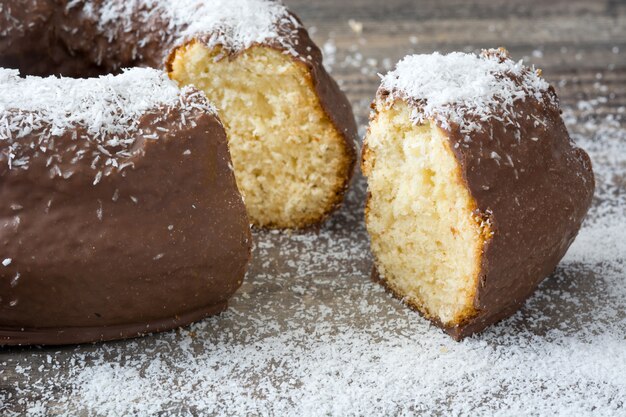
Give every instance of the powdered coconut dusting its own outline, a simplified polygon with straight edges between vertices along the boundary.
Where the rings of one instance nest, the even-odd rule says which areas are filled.
[[[444,55],[438,53],[423,55],[410,55],[401,60],[393,71],[382,77],[381,91],[389,91],[387,101],[391,103],[397,98],[405,98],[417,104],[411,118],[416,123],[422,123],[428,119],[434,119],[445,129],[450,129],[450,122],[458,125],[464,133],[480,129],[479,121],[497,117],[505,121],[515,118],[509,115],[515,102],[530,95],[540,100],[557,100],[546,96],[549,86],[534,68],[525,67],[521,61],[517,62],[510,59],[505,52],[497,50],[484,51],[481,56],[457,52]]]
[[[566,108],[564,117],[574,139],[592,155],[598,184],[595,204],[579,236],[557,270],[516,315],[478,335],[457,343],[368,280],[371,264],[362,210],[365,187],[362,178],[350,194],[345,208],[317,233],[291,234],[272,232],[255,232],[256,247],[249,275],[226,313],[180,330],[134,340],[78,347],[14,350],[11,359],[0,359],[0,407],[5,414],[114,416],[119,415],[213,415],[356,416],[361,415],[546,416],[624,416],[626,402],[626,201],[616,173],[626,170],[626,135],[620,118],[596,119],[592,110],[582,114]]]
[[[24,152],[35,147],[45,154],[55,156],[55,138],[79,127],[86,131],[87,136],[79,139],[98,143],[97,150],[94,155],[76,154],[77,158],[99,158],[93,165],[94,169],[104,166],[119,166],[119,160],[130,156],[130,149],[135,141],[140,119],[147,111],[167,111],[168,107],[177,106],[184,112],[196,110],[215,113],[214,107],[208,102],[203,94],[194,89],[186,87],[181,90],[162,71],[142,68],[130,69],[117,76],[109,75],[91,79],[20,77],[18,70],[0,69],[0,145],[7,144],[0,155],[11,168],[27,169],[29,161]]]
[[[276,40],[288,51],[295,55],[293,44],[295,37],[289,36],[301,25],[280,2],[269,0],[213,0],[209,2],[193,0],[105,0],[99,6],[77,0],[68,2],[67,9],[81,5],[85,14],[98,22],[99,29],[113,39],[117,32],[125,32],[136,29],[138,21],[147,24],[157,21],[167,22],[167,30],[161,34],[165,43],[179,45],[192,38],[200,38],[211,47],[220,45],[230,51],[239,51],[258,43]]]

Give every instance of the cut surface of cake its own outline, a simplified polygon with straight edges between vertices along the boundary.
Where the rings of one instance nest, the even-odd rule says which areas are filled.
[[[210,49],[203,44],[196,42],[177,50],[171,65],[171,77],[184,85],[194,85],[206,92],[221,110],[220,114],[228,131],[230,148],[239,186],[244,195],[249,215],[256,225],[272,227],[304,227],[318,222],[340,202],[348,179],[346,173],[352,170],[353,157],[344,140],[320,105],[307,65],[273,48],[259,46],[248,49],[233,59],[215,60],[216,56],[224,53],[220,48]]]
[[[173,51],[167,66],[171,78],[183,85],[194,85],[201,89],[216,103],[228,133],[229,143],[239,187],[244,195],[248,212],[254,224],[264,227],[301,228],[318,223],[340,204],[352,174],[355,158],[356,127],[349,103],[335,82],[323,69],[321,53],[297,18],[279,3],[262,1],[246,1],[224,7],[222,14],[216,14],[213,7],[186,31],[194,38]],[[227,33],[229,36],[215,37],[215,33]]]
[[[368,183],[366,219],[378,279],[399,297],[458,339],[479,331],[516,311],[542,280],[552,272],[576,236],[593,197],[594,179],[588,155],[573,144],[562,121],[556,95],[537,70],[511,60],[505,50],[488,50],[479,55],[457,53],[408,56],[384,77],[376,98],[362,157],[362,168]]]

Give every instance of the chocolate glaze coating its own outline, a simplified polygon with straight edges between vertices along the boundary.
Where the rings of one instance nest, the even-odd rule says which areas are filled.
[[[446,326],[436,320],[432,321],[457,340],[481,331],[490,325],[511,315],[518,310],[544,279],[552,273],[574,240],[591,205],[595,187],[595,182],[589,155],[573,143],[563,122],[555,91],[551,86],[540,98],[529,96],[516,102],[506,117],[496,117],[485,120],[476,117],[472,120],[481,126],[470,134],[463,132],[458,124],[451,122],[449,129],[434,121],[448,136],[450,146],[458,162],[464,183],[477,206],[474,214],[489,223],[492,236],[485,239],[482,252],[478,285],[474,301],[475,314],[458,325]],[[424,103],[399,91],[389,91],[382,88],[378,91],[378,101],[384,101],[391,95],[417,109]],[[374,265],[372,279],[387,286]]]
[[[55,140],[63,172],[72,172],[70,178],[49,175],[48,154],[32,149],[28,170],[9,169],[2,151],[9,144],[0,140],[0,253],[13,261],[0,269],[0,345],[31,344],[65,344],[115,339],[174,328],[222,311],[230,297],[242,283],[251,250],[251,236],[244,205],[236,186],[223,126],[216,116],[200,109],[192,113],[175,108],[154,108],[140,118],[131,156],[125,161],[135,167],[122,170],[112,170],[95,185],[91,158],[72,160],[77,145],[86,152],[97,145],[92,141],[75,139],[87,134],[82,127],[67,132]],[[160,131],[159,140],[145,140],[142,132]]]
[[[121,22],[110,22],[102,28],[96,19],[85,11],[86,4],[79,2],[68,9],[69,0],[40,0],[28,2],[28,7],[24,9],[17,0],[7,0],[5,6],[5,13],[0,14],[0,34],[0,67],[19,68],[23,74],[40,75],[61,75],[73,77],[93,76],[115,72],[121,68],[143,66],[168,70],[176,48],[192,41],[197,41],[209,44],[211,34],[199,32],[193,37],[181,37],[179,33],[184,27],[172,27],[165,16],[158,13],[144,14],[147,6],[139,0],[130,21],[131,29],[127,30]],[[298,18],[289,11],[286,23],[276,28],[277,36],[269,39],[260,45],[280,50],[297,62],[305,66],[310,74],[310,81],[319,98],[321,106],[343,139],[350,163],[342,191],[336,195],[335,209],[340,206],[354,172],[358,131],[350,103],[335,81],[325,70],[321,51],[313,42]],[[99,10],[106,0],[94,0],[89,2],[90,9]],[[230,50],[223,59],[233,59],[243,50]]]
[[[446,329],[454,338],[459,339],[481,330],[515,312],[534,291],[543,279],[552,273],[574,240],[591,205],[595,187],[595,181],[589,156],[572,142],[560,114],[558,106],[546,105],[546,101],[528,98],[516,104],[518,130],[494,120],[483,124],[481,132],[473,135],[469,144],[463,141],[464,135],[454,126],[450,133],[450,142],[461,168],[466,185],[477,204],[479,215],[489,218],[493,236],[484,244],[479,284],[474,303],[479,314],[461,325]],[[489,157],[492,152],[510,156],[512,162],[498,161]],[[548,94],[556,95],[551,87]],[[515,139],[519,130],[521,140]],[[463,143],[468,146],[454,146]]]

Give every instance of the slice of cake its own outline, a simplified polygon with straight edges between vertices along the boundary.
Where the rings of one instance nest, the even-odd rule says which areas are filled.
[[[484,51],[480,56],[460,53],[409,56],[399,62],[395,70],[384,76],[376,98],[362,157],[362,169],[368,180],[369,196],[366,211],[366,221],[375,260],[376,274],[392,292],[458,339],[479,331],[516,311],[544,278],[552,272],[573,241],[590,206],[594,188],[594,178],[589,157],[572,143],[561,117],[557,96],[538,71],[511,60],[504,49]]]

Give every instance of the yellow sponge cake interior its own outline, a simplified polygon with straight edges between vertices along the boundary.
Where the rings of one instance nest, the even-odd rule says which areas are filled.
[[[351,157],[343,139],[321,106],[306,65],[289,55],[268,46],[253,46],[233,56],[223,58],[225,53],[219,46],[211,49],[201,42],[193,42],[177,49],[170,64],[170,76],[181,85],[192,84],[203,91],[217,107],[227,132],[237,183],[242,194],[252,223],[260,227],[283,228],[302,228],[318,222],[341,201],[351,163]]]
[[[458,163],[450,148],[446,133],[433,123],[414,124],[410,119],[411,109],[404,101],[398,100],[391,108],[379,103],[377,115],[370,124],[362,170],[368,178],[370,196],[367,206],[366,217],[372,250],[377,262],[378,272],[390,289],[428,317],[448,327],[460,323],[474,314],[473,301],[476,291],[483,237],[489,235],[488,226],[472,215],[476,205],[464,184]]]

